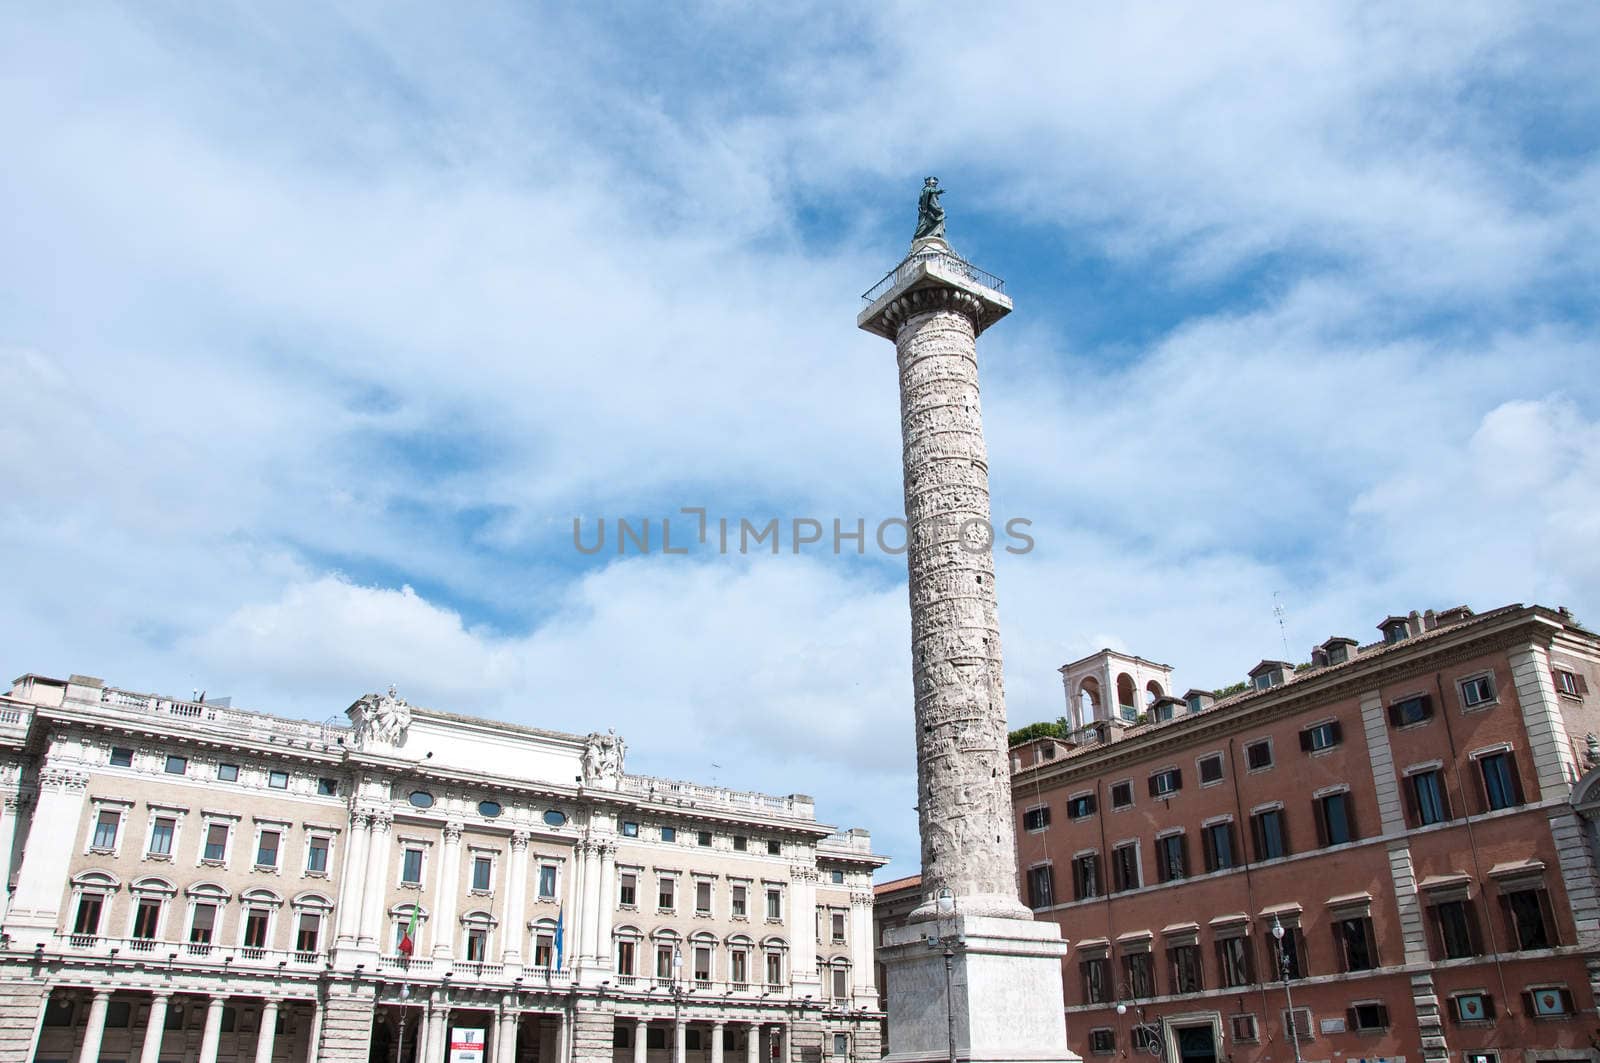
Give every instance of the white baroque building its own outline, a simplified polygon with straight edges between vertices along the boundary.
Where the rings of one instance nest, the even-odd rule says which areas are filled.
[[[738,1063],[878,1059],[880,1010],[874,981],[871,873],[886,860],[872,853],[868,832],[819,826],[809,796],[771,796],[626,774],[624,742],[613,734],[569,735],[411,707],[394,693],[365,696],[348,709],[351,727],[311,723],[109,687],[97,678],[24,675],[0,701],[0,848],[9,887],[0,937],[0,1061],[105,1063],[361,1061],[439,1063],[450,1058],[450,1042],[482,1041],[491,1063]]]

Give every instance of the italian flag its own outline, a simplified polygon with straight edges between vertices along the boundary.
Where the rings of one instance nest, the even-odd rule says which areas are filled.
[[[398,952],[408,958],[412,955],[415,945],[415,936],[418,926],[418,913],[417,908],[413,906],[408,924],[397,947]]]

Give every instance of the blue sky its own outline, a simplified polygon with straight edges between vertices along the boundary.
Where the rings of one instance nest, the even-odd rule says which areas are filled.
[[[1179,685],[1224,686],[1282,647],[1272,605],[1283,602],[1292,656],[1336,632],[1366,639],[1389,611],[1539,600],[1594,618],[1600,591],[1596,279],[1600,269],[1600,16],[1591,4],[1164,5],[1159,8],[747,5],[675,7],[392,6],[39,8],[14,14],[0,43],[0,114],[11,150],[0,172],[0,381],[10,414],[0,435],[0,555],[6,559],[0,647],[12,672],[93,673],[130,688],[227,693],[244,706],[323,719],[391,681],[420,704],[565,729],[619,728],[634,770],[814,796],[829,822],[870,827],[896,875],[916,870],[904,559],[879,556],[583,556],[571,547],[572,518],[667,516],[688,505],[733,518],[889,518],[901,512],[897,404],[891,347],[853,328],[860,295],[906,250],[922,176],[940,175],[956,248],[1005,279],[1017,313],[984,336],[981,357],[996,514],[1030,518],[1037,549],[998,561],[1010,712],[1015,724],[1061,714],[1058,665],[1108,644],[1174,664]]]

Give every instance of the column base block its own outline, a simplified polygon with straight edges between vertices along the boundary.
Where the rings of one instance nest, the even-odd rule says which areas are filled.
[[[1062,959],[1069,949],[1054,922],[961,914],[889,929],[878,955],[886,970],[889,1050],[884,1063],[1019,1063],[1078,1063],[1080,1058],[1068,1050],[1063,1005]],[[947,979],[946,949],[951,953]]]

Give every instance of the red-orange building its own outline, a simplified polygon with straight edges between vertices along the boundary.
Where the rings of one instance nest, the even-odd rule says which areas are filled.
[[[1062,668],[1073,726],[1067,737],[1035,739],[1012,749],[1021,895],[1040,918],[1057,920],[1072,947],[1064,974],[1069,1042],[1087,1061],[1160,1048],[1169,1060],[1249,1062],[1375,1058],[1500,1063],[1599,1058],[1600,930],[1590,786],[1600,759],[1600,704],[1590,691],[1600,680],[1600,639],[1564,611],[1516,605],[1475,616],[1466,608],[1385,618],[1382,641],[1367,645],[1337,637],[1316,648],[1308,665],[1266,660],[1250,672],[1246,690],[1220,699],[1198,689],[1174,698],[1167,666],[1107,651]]]

